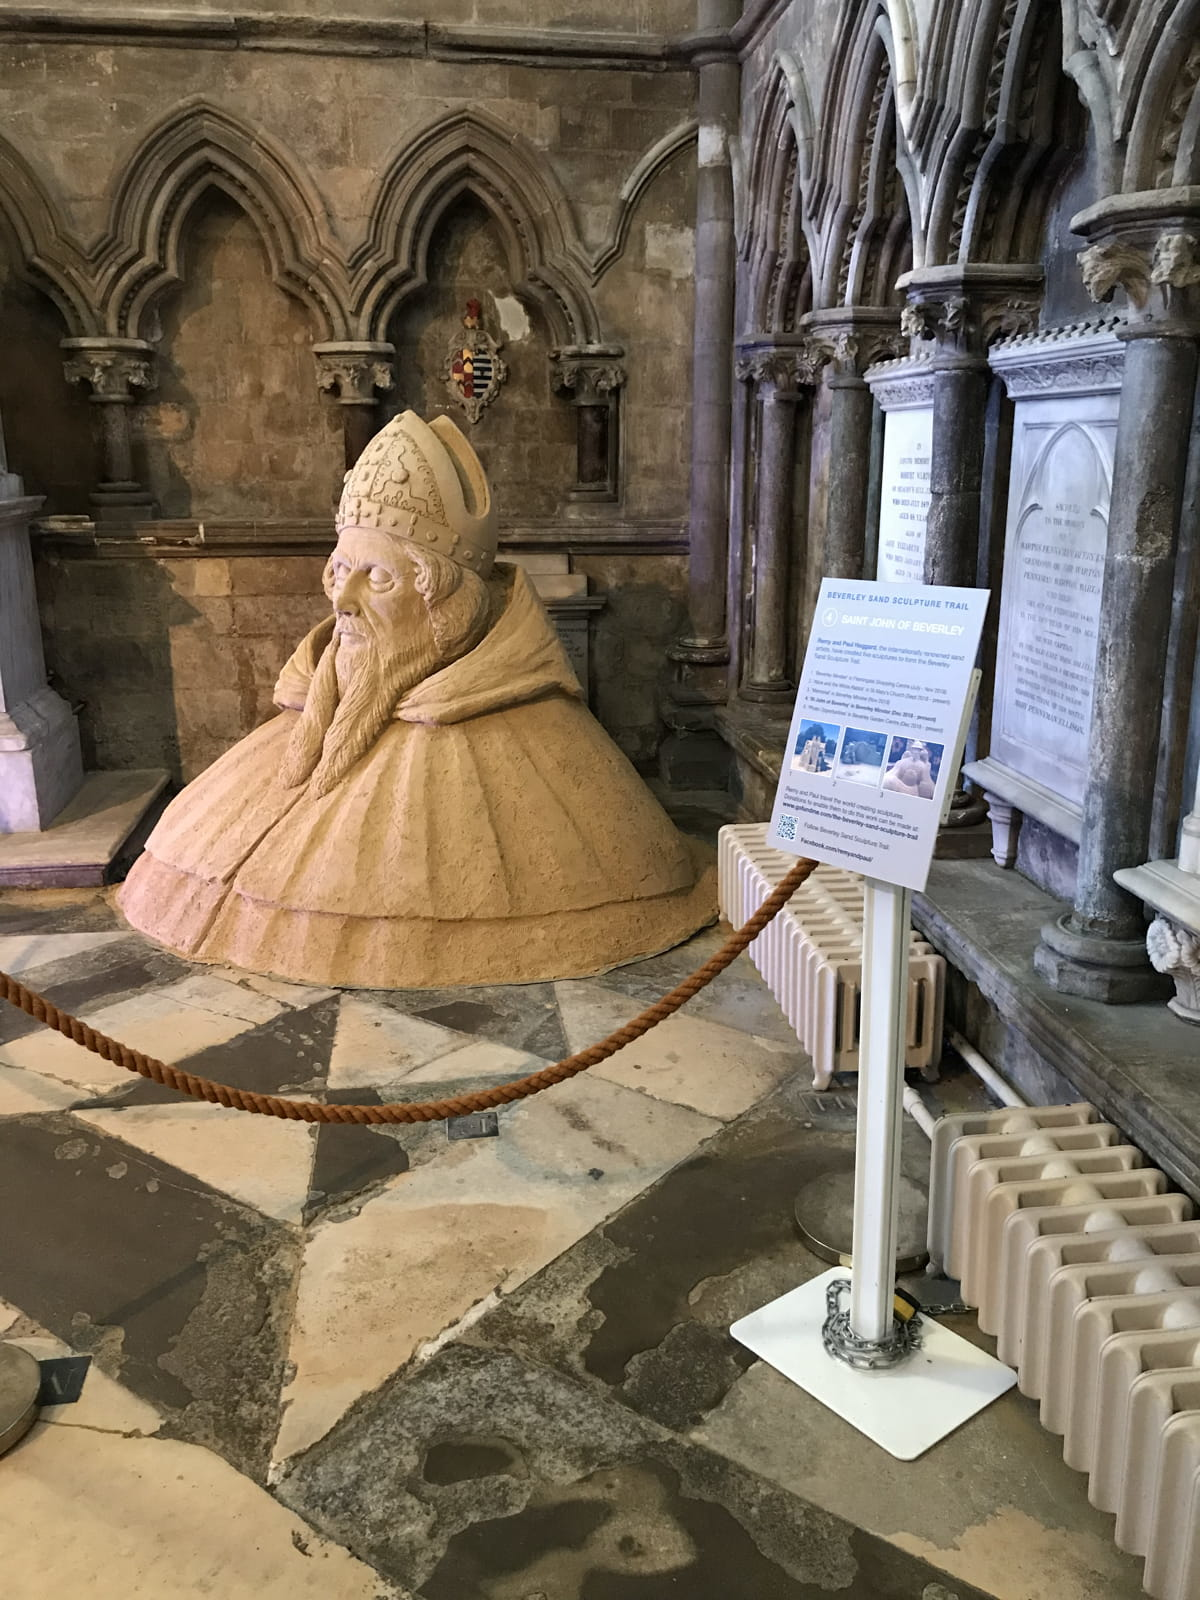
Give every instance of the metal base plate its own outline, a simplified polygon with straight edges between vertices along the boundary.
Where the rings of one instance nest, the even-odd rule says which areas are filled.
[[[13,1447],[31,1428],[38,1414],[37,1398],[41,1381],[41,1371],[37,1360],[25,1350],[11,1344],[0,1344],[0,1456]]]
[[[813,1180],[801,1190],[795,1202],[794,1212],[797,1228],[805,1245],[819,1259],[836,1266],[849,1259],[852,1252],[855,1179],[854,1171],[852,1167]],[[921,1270],[926,1263],[927,1196],[916,1184],[904,1177],[900,1180],[896,1270],[899,1275]]]
[[[827,1355],[822,1342],[827,1286],[833,1279],[850,1277],[843,1268],[835,1268],[735,1323],[730,1330],[734,1338],[899,1460],[914,1460],[1016,1384],[1016,1373],[964,1339],[928,1319],[923,1319],[923,1346],[896,1368],[860,1372]]]

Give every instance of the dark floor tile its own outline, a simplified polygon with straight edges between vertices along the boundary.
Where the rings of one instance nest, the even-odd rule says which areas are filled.
[[[222,1044],[210,1048],[175,1064],[192,1073],[237,1088],[268,1094],[282,1094],[320,1091],[326,1078],[337,1023],[339,1002],[336,996],[309,1006],[286,1011]],[[177,1103],[178,1092],[143,1079],[130,1090],[122,1089],[101,1100],[89,1102],[89,1106],[104,1105],[119,1109],[123,1106]]]
[[[286,1503],[425,1600],[680,1600],[813,1600],[832,1594],[843,1600],[917,1600],[938,1574],[925,1563],[858,1531],[699,1446],[671,1438],[611,1401],[599,1387],[517,1359],[510,1352],[471,1350],[457,1345],[393,1381],[363,1403],[298,1463],[279,1490]],[[959,1600],[985,1600],[977,1591],[956,1583]]]
[[[49,934],[61,932],[118,931],[127,926],[109,902],[104,890],[85,891],[61,890],[19,891],[0,891],[0,936],[20,934]]]
[[[316,1131],[316,1147],[309,1196],[304,1208],[303,1219],[306,1225],[325,1210],[349,1200],[409,1170],[409,1155],[403,1145],[387,1133],[365,1125],[341,1124],[318,1124]],[[367,1105],[380,1103],[380,1097],[373,1089],[353,1088],[326,1092],[323,1097],[326,1103]]]
[[[438,1025],[553,1060],[561,1059],[568,1051],[552,983],[434,990],[372,990],[371,997],[407,1014]]]
[[[219,1195],[198,1180],[64,1115],[6,1119],[0,1126],[0,1272],[5,1298],[77,1351],[93,1353],[99,1365],[165,1414],[170,1432],[218,1450],[243,1472],[262,1478],[277,1427],[292,1282],[298,1266],[298,1245],[290,1230]]]
[[[19,973],[22,984],[52,1001],[60,1009],[72,1014],[116,1003],[147,988],[164,986],[193,973],[195,967],[168,952],[154,947],[136,936],[121,940]],[[12,1005],[0,1004],[0,1044],[24,1036],[43,1025]]]

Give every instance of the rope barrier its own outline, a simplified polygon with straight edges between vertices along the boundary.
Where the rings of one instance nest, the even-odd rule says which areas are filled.
[[[773,919],[816,868],[816,862],[800,858],[748,922],[731,936],[720,950],[661,999],[600,1042],[516,1081],[440,1100],[369,1105],[329,1105],[255,1093],[189,1074],[107,1037],[1,971],[0,997],[42,1023],[110,1062],[185,1095],[241,1111],[312,1123],[405,1124],[455,1118],[522,1100],[562,1082],[607,1059],[669,1017],[725,970]]]

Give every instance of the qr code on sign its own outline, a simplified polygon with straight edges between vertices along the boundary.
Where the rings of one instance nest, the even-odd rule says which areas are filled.
[[[796,821],[794,817],[784,815],[779,818],[777,826],[777,831],[780,838],[789,841],[794,841],[796,834]]]

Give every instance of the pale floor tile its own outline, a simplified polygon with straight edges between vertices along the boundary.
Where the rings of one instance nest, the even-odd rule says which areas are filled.
[[[73,1104],[80,1098],[79,1091],[60,1082],[31,1071],[0,1065],[0,1116],[47,1112],[62,1109]]]
[[[322,1438],[346,1409],[489,1294],[510,1291],[695,1150],[720,1124],[687,1109],[657,1101],[610,1083],[580,1078],[502,1112],[500,1138],[451,1143],[436,1159],[400,1179],[350,1219],[317,1227],[305,1252],[289,1357],[296,1367],[275,1452],[279,1462]]]
[[[181,1003],[175,994],[178,984],[140,993],[113,1005],[83,1012],[81,1020],[114,1039],[170,1064],[226,1042],[248,1030],[249,1022],[228,1012],[202,1009],[194,1002]],[[97,1092],[128,1084],[134,1075],[55,1032],[44,1028],[0,1046],[0,1064],[19,1067]]]
[[[232,969],[220,969],[234,977],[240,984],[281,1003],[286,1007],[294,1009],[311,1006],[334,995],[337,991],[332,989],[314,987]]]
[[[274,1019],[285,1008],[279,1000],[249,988],[219,973],[203,972],[194,974],[177,982],[164,991],[172,994],[177,1003],[215,1014],[238,1019],[251,1026],[261,1025]]]
[[[190,1600],[198,1594],[227,1600],[383,1600],[388,1590],[375,1573],[340,1546],[327,1542],[255,1484],[203,1447],[156,1438],[135,1438],[40,1424],[5,1461],[0,1480],[0,1524],[7,1528],[2,1559],[4,1600],[46,1600],[57,1596],[86,1595],[89,1600]]]
[[[433,1060],[408,1072],[402,1081],[406,1084],[476,1078],[491,1078],[501,1082],[518,1079],[540,1070],[547,1064],[543,1058],[496,1043],[480,1040]]]
[[[465,1045],[465,1035],[403,1014],[385,1004],[363,996],[343,994],[329,1068],[328,1085],[333,1088],[390,1084],[406,1079],[414,1070]]]
[[[39,1423],[57,1426],[92,1429],[115,1434],[150,1436],[158,1432],[163,1422],[153,1406],[104,1373],[93,1363],[88,1370],[79,1400],[72,1404],[44,1407],[39,1414]],[[18,1337],[9,1341],[27,1350],[38,1360],[71,1354],[71,1347],[48,1333],[33,1337]],[[0,1327],[4,1319],[0,1314]]]
[[[76,1112],[78,1119],[203,1181],[210,1186],[283,1222],[300,1222],[310,1186],[315,1144],[311,1126],[181,1099],[181,1103]]]
[[[129,940],[128,932],[91,932],[87,933],[44,935],[17,935],[0,937],[0,969],[14,976],[29,969],[67,959],[103,945]]]
[[[726,1121],[749,1108],[795,1070],[799,1063],[799,1048],[756,1037],[679,1012],[600,1065],[590,1069],[589,1073]],[[589,982],[560,982],[554,985],[564,1028],[572,1052],[600,1040],[644,1009],[637,1001]]]

